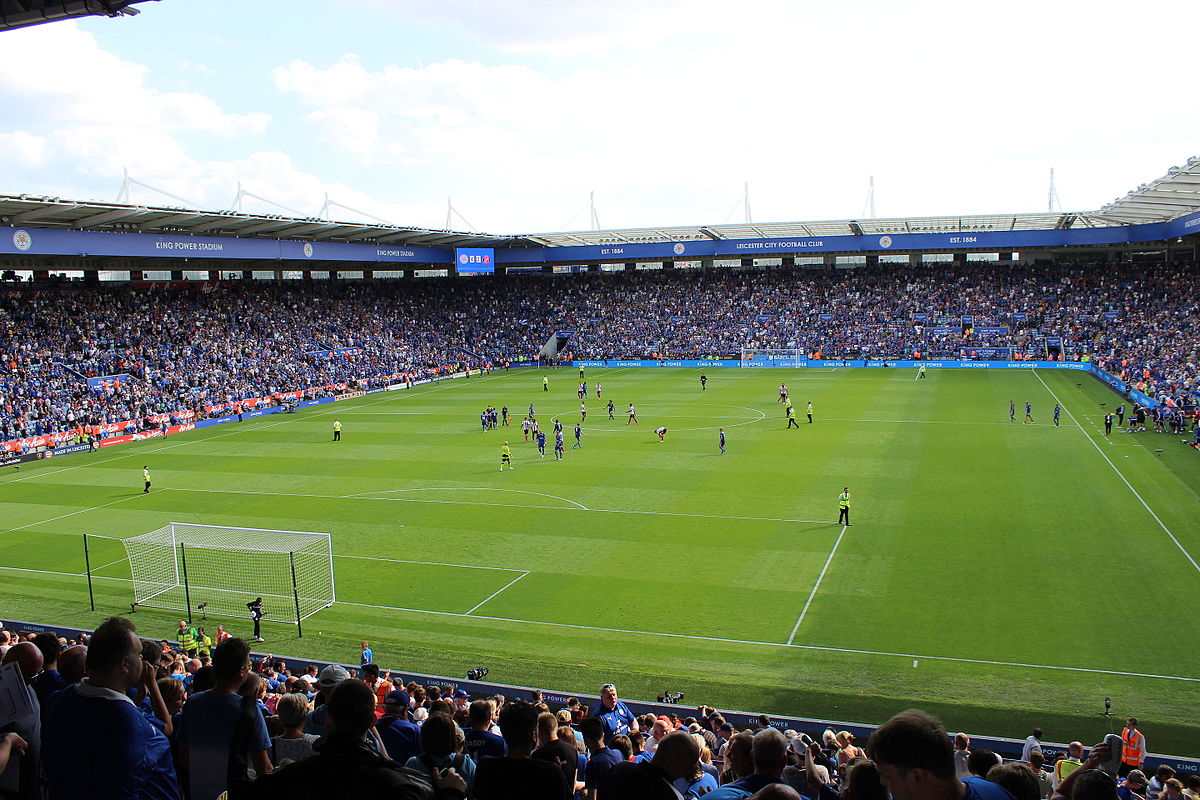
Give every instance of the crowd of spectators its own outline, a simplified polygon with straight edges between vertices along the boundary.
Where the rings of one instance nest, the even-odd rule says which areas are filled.
[[[738,358],[744,348],[795,349],[813,357],[892,359],[984,358],[992,347],[1012,358],[1090,359],[1147,394],[1190,406],[1200,385],[1200,291],[1195,264],[1101,265],[1080,266],[969,265],[855,269],[673,270],[408,281],[246,282],[163,287],[12,290],[0,295],[0,442],[130,420],[135,430],[157,427],[167,418],[181,420],[227,413],[242,401],[304,390],[312,396],[424,377],[461,366],[532,360],[555,332],[570,332],[569,355],[587,359],[642,358],[681,359]],[[128,375],[90,387],[86,378]]]
[[[130,620],[112,616],[90,636],[72,642],[47,632],[14,637],[0,629],[0,662],[16,664],[26,684],[29,711],[0,729],[0,798],[134,798],[163,799],[380,797],[552,800],[795,798],[833,800],[1199,800],[1200,776],[1180,777],[1163,765],[1147,780],[1145,738],[1134,720],[1087,751],[1076,741],[1055,760],[1035,728],[1018,758],[1007,762],[992,751],[975,748],[962,732],[951,738],[936,718],[916,710],[899,713],[860,744],[851,732],[826,729],[819,737],[779,727],[764,715],[748,726],[735,726],[713,707],[700,706],[688,714],[634,714],[608,683],[591,709],[574,698],[554,709],[536,692],[530,702],[497,695],[475,698],[452,686],[401,684],[368,660],[356,674],[342,665],[311,666],[298,675],[270,656],[255,660],[244,640],[227,635],[212,648],[179,652],[171,642],[139,639]]]

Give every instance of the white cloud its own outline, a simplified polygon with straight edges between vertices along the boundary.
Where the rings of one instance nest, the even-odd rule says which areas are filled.
[[[36,168],[43,165],[47,157],[48,144],[44,138],[33,135],[25,131],[17,130],[10,133],[0,133],[0,163],[7,163],[14,167]]]

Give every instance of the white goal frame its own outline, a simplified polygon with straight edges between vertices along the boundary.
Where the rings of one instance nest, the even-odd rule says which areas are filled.
[[[797,367],[806,364],[809,358],[805,350],[797,348],[762,348],[742,347],[738,366],[742,368],[764,367],[781,368]]]
[[[245,604],[261,596],[264,600],[263,620],[296,625],[302,636],[301,622],[336,601],[332,541],[329,533],[232,527],[173,522],[154,531],[120,540],[130,565],[134,597],[131,612],[140,606],[186,612],[190,622],[193,612],[244,618],[249,614]]]

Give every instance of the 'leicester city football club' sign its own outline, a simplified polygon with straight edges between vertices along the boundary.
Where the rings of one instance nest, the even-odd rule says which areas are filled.
[[[32,246],[33,242],[32,236],[25,229],[18,229],[13,234],[12,241],[17,250],[24,252],[29,250]]]

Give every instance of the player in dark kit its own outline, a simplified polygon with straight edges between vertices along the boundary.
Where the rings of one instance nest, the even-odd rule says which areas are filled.
[[[723,428],[719,428],[719,447],[721,455],[726,453],[726,436]]]
[[[1060,415],[1061,411],[1060,407],[1056,404],[1053,410],[1053,423],[1055,427],[1060,427]]]
[[[538,431],[536,435],[537,444],[540,454],[544,459],[546,442],[546,436],[544,432]]]
[[[1021,424],[1029,423],[1033,423],[1034,421],[1031,414],[1031,404],[1027,401],[1025,404],[1025,416]]]
[[[1104,418],[1105,434],[1110,435],[1112,430],[1113,422],[1113,414],[1110,412],[1105,414]]]
[[[611,398],[607,405],[608,417],[609,420],[615,420],[615,407],[613,402]]]
[[[1015,401],[1010,401],[1010,422],[1016,422],[1015,413]]]
[[[707,379],[706,375],[701,374],[700,378],[700,382],[702,391],[706,391],[706,387]]]
[[[253,635],[254,641],[260,642],[265,641],[261,636],[260,631],[260,622],[264,615],[262,598],[258,597],[256,600],[245,604],[249,610],[254,626],[254,633]]]

